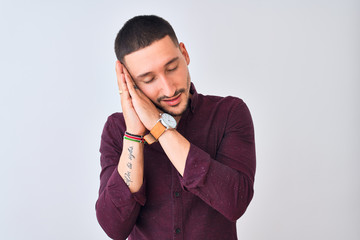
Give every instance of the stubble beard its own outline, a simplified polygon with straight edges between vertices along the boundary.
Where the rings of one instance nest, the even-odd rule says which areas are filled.
[[[190,76],[188,71],[187,78],[187,89],[182,88],[182,89],[177,90],[174,95],[175,96],[179,94],[179,93],[188,95],[187,96],[187,99],[185,99],[186,102],[184,108],[180,110],[179,114],[172,111],[170,110],[172,109],[167,110],[163,108],[160,104],[161,100],[167,98],[165,97],[159,97],[161,98],[157,99],[157,103],[154,103],[158,109],[165,113],[167,113],[173,116],[174,117],[181,116],[187,109],[189,104],[190,92]],[[182,104],[182,102],[180,102],[179,105],[174,106],[170,106],[170,108],[175,108]]]

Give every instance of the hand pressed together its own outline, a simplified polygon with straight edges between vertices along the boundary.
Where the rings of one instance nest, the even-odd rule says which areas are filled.
[[[151,101],[135,84],[127,70],[117,59],[116,64],[116,70],[118,86],[121,93],[121,103],[127,131],[133,134],[144,135],[146,131],[146,129],[151,130],[156,123],[159,118],[159,111],[156,107]]]

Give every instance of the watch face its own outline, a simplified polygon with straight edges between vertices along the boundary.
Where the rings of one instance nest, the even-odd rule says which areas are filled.
[[[175,128],[177,124],[175,119],[170,115],[166,113],[163,113],[161,116],[161,121],[164,126],[168,128]]]

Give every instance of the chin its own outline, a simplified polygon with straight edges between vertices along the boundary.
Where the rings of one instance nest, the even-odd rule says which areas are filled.
[[[176,107],[172,107],[164,108],[160,107],[160,111],[161,109],[162,111],[171,115],[175,117],[177,116],[181,116],[186,110],[188,106],[188,100],[187,103],[185,105],[181,103],[177,106]]]

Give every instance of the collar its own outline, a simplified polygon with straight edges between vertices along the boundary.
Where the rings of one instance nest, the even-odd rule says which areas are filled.
[[[198,100],[198,94],[195,87],[193,83],[191,81],[190,92],[192,96],[190,99],[190,104],[189,104],[191,112],[194,113]]]

